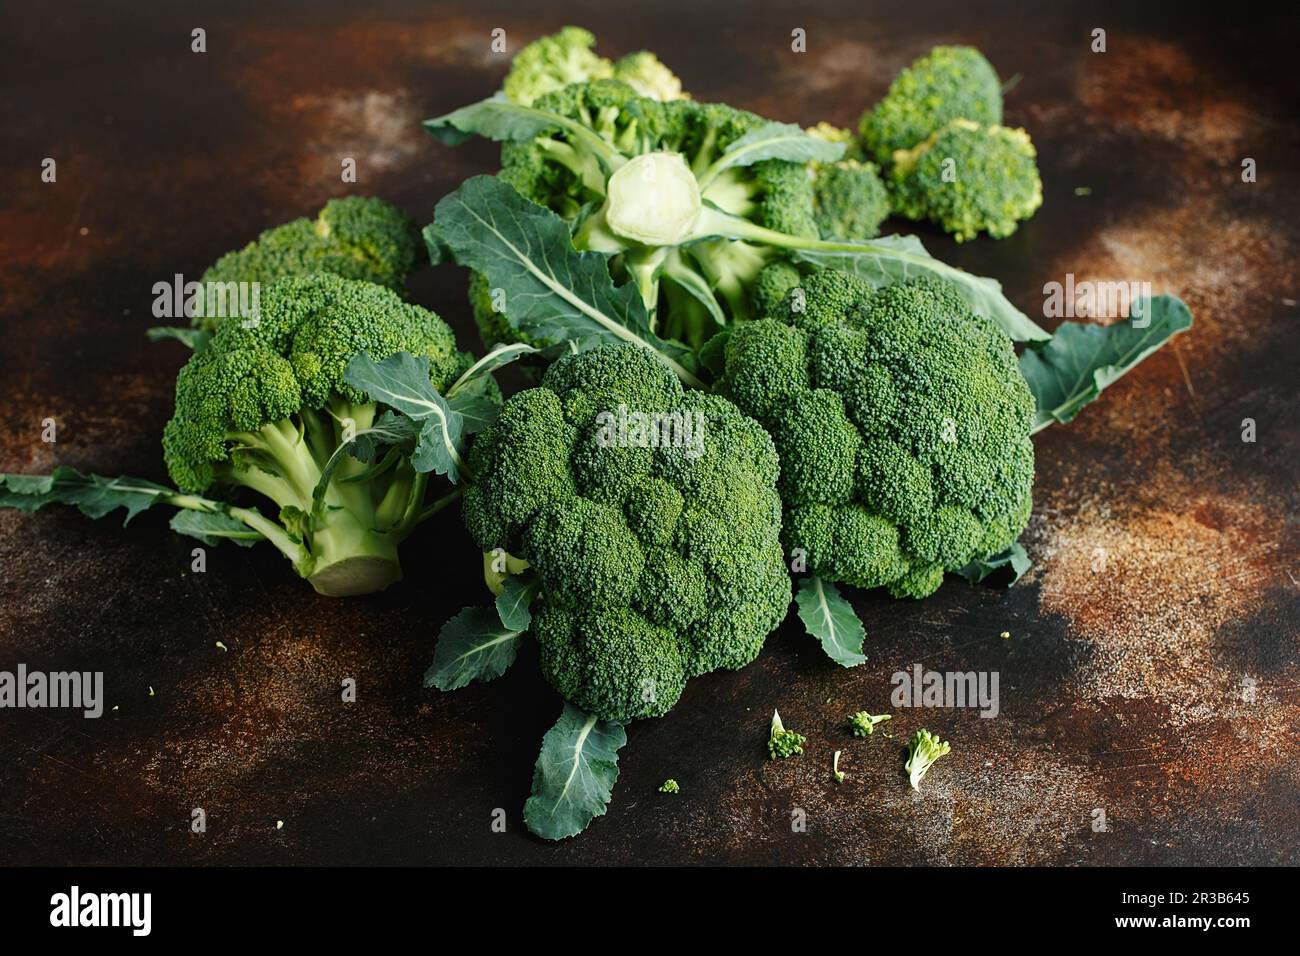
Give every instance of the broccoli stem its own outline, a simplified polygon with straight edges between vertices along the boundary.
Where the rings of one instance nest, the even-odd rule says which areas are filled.
[[[347,509],[343,508],[324,512],[311,534],[311,549],[314,559],[307,579],[318,593],[328,596],[353,596],[381,590],[402,578],[398,552],[399,536],[376,531]]]
[[[298,568],[309,565],[311,557],[305,545],[294,540],[279,524],[266,518],[254,509],[226,506],[197,495],[176,494],[162,496],[163,501],[177,508],[208,513],[226,513],[258,532]]]

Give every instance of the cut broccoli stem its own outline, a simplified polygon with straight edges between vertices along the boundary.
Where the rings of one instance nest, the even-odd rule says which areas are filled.
[[[308,580],[319,594],[330,596],[352,596],[378,591],[401,579],[402,575],[398,555],[398,544],[400,537],[377,531],[358,520],[357,516],[345,508],[326,510],[311,533],[311,548],[313,559]]]

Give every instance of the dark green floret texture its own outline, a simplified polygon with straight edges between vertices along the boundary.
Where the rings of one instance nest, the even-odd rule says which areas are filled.
[[[719,395],[685,391],[669,368],[645,350],[629,345],[602,347],[563,357],[548,369],[541,386],[515,394],[473,446],[470,463],[476,478],[465,493],[464,516],[467,528],[484,551],[501,548],[528,561],[542,585],[531,628],[539,644],[544,676],[571,703],[600,718],[620,721],[662,715],[676,703],[688,678],[720,668],[737,669],[753,660],[790,605],[790,584],[779,541],[781,503],[776,491],[778,468],[772,441],[760,425]],[[620,434],[601,412],[617,413],[619,406],[640,414],[685,413],[702,426],[700,441],[674,441],[651,448],[630,429]]]
[[[717,389],[764,425],[773,438],[781,464],[779,488],[786,509],[782,536],[788,553],[806,552],[809,574],[864,588],[885,586],[896,596],[925,597],[939,587],[944,573],[1011,546],[1029,520],[1035,456],[1029,437],[1035,403],[1018,369],[1010,340],[991,321],[971,313],[955,290],[939,280],[917,279],[873,291],[866,282],[844,273],[826,270],[803,279],[771,316],[736,328],[725,342],[725,371]]]
[[[224,255],[202,275],[202,282],[257,282],[265,286],[281,278],[322,272],[378,284],[400,292],[407,276],[425,256],[417,225],[397,208],[378,198],[350,197],[328,201],[315,220],[301,218],[266,231],[244,248]],[[195,323],[210,329],[222,320],[203,317]]]
[[[983,124],[1000,124],[1002,119],[1001,85],[994,69],[977,49],[963,46],[938,46],[900,73],[883,99],[861,118],[860,131],[867,154],[887,169],[892,164],[894,151],[911,148],[954,119],[964,119]]]

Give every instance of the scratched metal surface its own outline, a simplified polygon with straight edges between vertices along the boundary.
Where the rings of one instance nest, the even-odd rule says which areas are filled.
[[[442,697],[419,687],[437,626],[477,590],[478,563],[455,517],[433,523],[406,547],[407,583],[373,599],[317,598],[270,549],[214,549],[206,576],[188,573],[190,544],[148,513],[125,530],[62,510],[0,516],[0,666],[105,671],[110,712],[97,721],[58,712],[0,711],[0,863],[388,863],[1203,864],[1300,863],[1300,650],[1297,645],[1297,239],[1297,99],[1294,23],[1078,4],[1009,6],[976,14],[965,3],[738,7],[658,3],[631,17],[607,4],[406,3],[369,11],[343,4],[63,4],[57,12],[26,0],[8,4],[0,37],[0,316],[0,471],[39,472],[58,464],[163,479],[158,442],[182,348],[145,343],[154,281],[199,271],[220,253],[340,192],[339,157],[358,159],[361,191],[386,196],[423,218],[460,179],[491,166],[491,146],[446,149],[425,138],[418,121],[493,91],[505,67],[485,39],[499,25],[516,44],[571,20],[593,27],[609,55],[646,45],[660,51],[699,99],[721,99],[789,121],[852,123],[902,66],[936,42],[975,42],[1009,78],[1008,121],[1032,131],[1046,180],[1046,206],[1010,240],[956,245],[921,229],[936,254],[1002,280],[1014,301],[1035,313],[1051,278],[1147,279],[1191,304],[1197,325],[1066,426],[1039,435],[1037,501],[1026,541],[1037,568],[1011,592],[952,583],[921,604],[854,595],[869,632],[867,666],[838,670],[788,621],[750,669],[697,679],[669,717],[631,726],[612,809],[579,839],[552,846],[525,835],[520,816],[540,738],[560,708],[527,649],[505,679]],[[891,673],[917,663],[939,670],[998,670],[1002,713],[900,710],[885,735],[853,741],[841,726],[853,709],[887,710]],[[411,292],[473,341],[458,274],[445,266],[414,278]],[[901,777],[903,740],[922,725],[954,743],[917,796]],[[765,722],[774,706],[810,739],[802,759],[764,761]],[[38,182],[42,157],[58,158],[58,184]],[[61,423],[56,446],[38,440],[43,417]],[[1087,51],[1093,27],[1108,29],[1108,53]],[[192,27],[207,29],[208,53],[188,52]],[[340,704],[339,681],[357,679],[359,702]],[[808,53],[789,52],[791,28],[808,30]],[[1258,160],[1259,182],[1239,181],[1243,156]],[[836,787],[828,769],[837,748],[849,778]],[[791,809],[807,812],[807,833],[791,833]],[[668,775],[683,785],[675,798],[654,792]],[[190,832],[194,807],[207,811],[207,833]],[[489,828],[496,807],[509,815],[506,834]],[[1241,442],[1245,417],[1257,421],[1258,441]],[[1106,811],[1107,833],[1091,829],[1096,808]]]

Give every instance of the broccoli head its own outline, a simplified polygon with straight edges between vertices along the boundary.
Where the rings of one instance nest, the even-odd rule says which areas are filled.
[[[996,239],[1014,233],[1020,221],[1029,218],[1042,203],[1043,194],[1033,145],[1026,131],[994,125],[985,126],[966,120],[953,120],[912,149],[897,152],[889,183],[895,211],[907,218],[933,220],[958,241],[969,240],[983,230]]]
[[[982,124],[1000,124],[1002,119],[1002,99],[1001,86],[995,70],[977,49],[964,46],[938,46],[903,70],[893,82],[884,98],[861,118],[860,131],[867,154],[887,169],[892,162],[894,151],[912,148],[953,119],[966,119]]]
[[[266,286],[283,277],[323,273],[375,283],[401,292],[407,275],[424,256],[423,244],[416,224],[397,208],[378,198],[350,197],[328,201],[315,220],[301,218],[265,231],[245,248],[224,255],[201,276],[204,283],[253,282]],[[195,325],[212,330],[221,318],[203,316],[195,318]]]
[[[761,427],[720,396],[684,390],[671,371],[648,351],[622,344],[566,355],[548,369],[540,387],[519,392],[506,402],[498,419],[479,436],[469,456],[474,479],[464,494],[465,525],[484,552],[500,549],[526,562],[540,588],[531,623],[546,678],[569,702],[602,719],[622,721],[661,715],[675,705],[688,678],[720,668],[736,669],[752,661],[789,606],[790,585],[779,542],[780,502],[776,492],[777,462],[772,442]]]
[[[612,78],[628,84],[641,96],[660,101],[690,98],[683,92],[681,80],[650,51],[638,51],[624,56],[614,62]]]
[[[502,90],[507,99],[524,106],[529,106],[546,94],[572,84],[612,78],[630,85],[642,96],[658,100],[677,99],[683,96],[680,80],[649,51],[629,54],[612,63],[594,52],[595,38],[587,29],[569,26],[554,34],[542,37],[521,49],[513,59]]]
[[[378,590],[401,577],[396,547],[416,523],[427,480],[403,457],[375,466],[346,455],[331,464],[337,449],[374,424],[380,411],[369,397],[344,381],[344,372],[352,358],[366,353],[377,361],[402,351],[428,361],[430,383],[441,392],[469,363],[468,356],[457,351],[451,330],[436,314],[407,303],[388,288],[327,274],[285,278],[263,291],[257,321],[222,323],[208,344],[193,355],[177,376],[175,412],[163,435],[164,458],[174,483],[185,493],[201,494],[214,485],[244,487],[267,497],[278,507],[282,526],[267,534],[321,594],[344,595]]]
[[[878,236],[880,223],[890,214],[890,198],[875,163],[841,160],[827,164],[811,163],[814,188],[814,216],[821,238],[828,239],[866,240]]]
[[[887,586],[895,596],[925,597],[939,587],[944,573],[1010,546],[1026,525],[1030,513],[1035,454],[1029,437],[1035,402],[1019,371],[1009,338],[990,321],[972,313],[952,287],[934,278],[915,279],[874,291],[863,279],[826,270],[805,278],[771,317],[737,327],[725,341],[724,373],[717,389],[770,431],[781,463],[779,489],[786,509],[782,536],[788,552],[806,554],[808,572],[824,579],[862,587]]]

